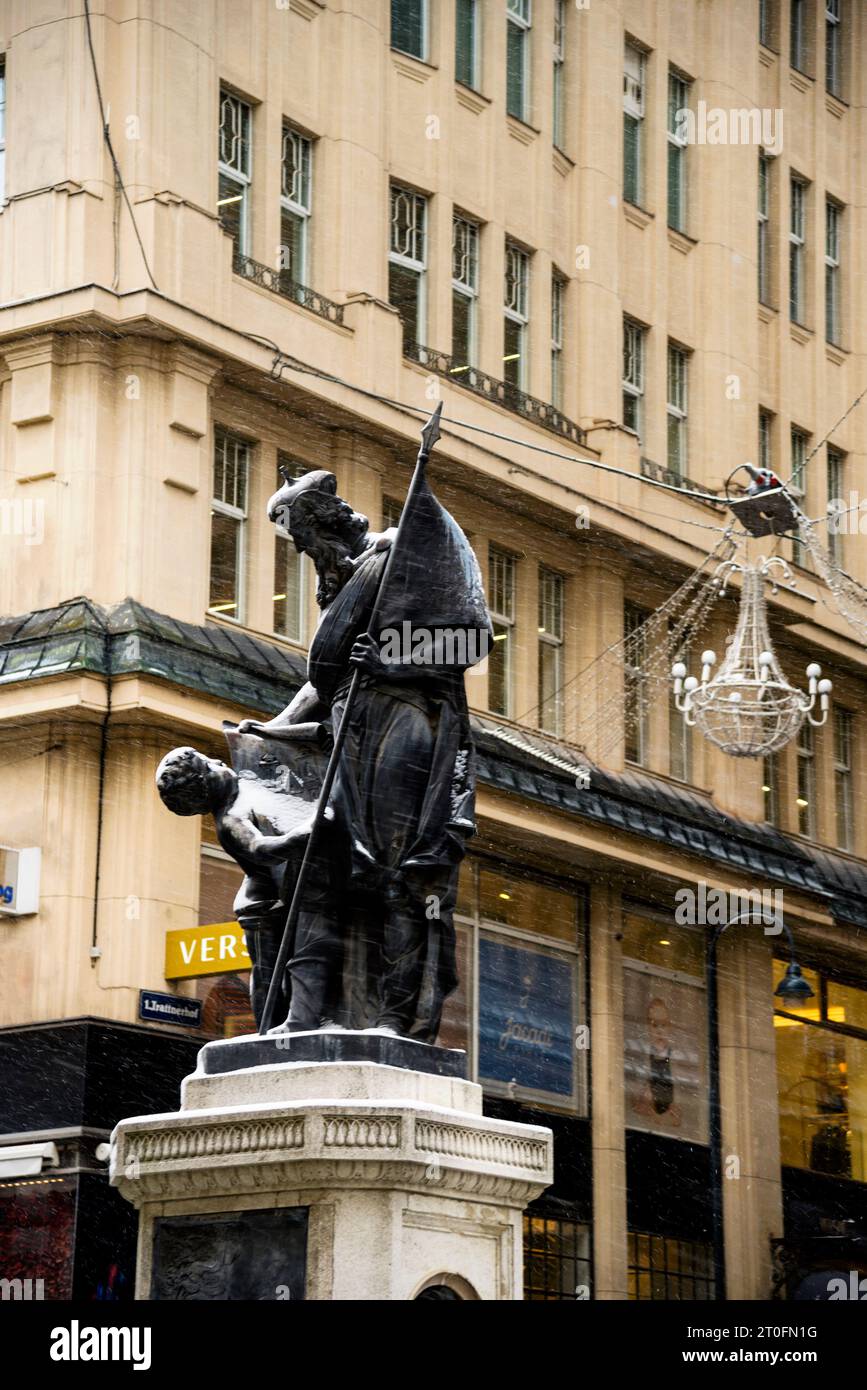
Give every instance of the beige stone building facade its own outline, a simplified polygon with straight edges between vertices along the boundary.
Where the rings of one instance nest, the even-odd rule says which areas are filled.
[[[799,548],[778,542],[797,579],[770,599],[774,644],[794,685],[814,658],[835,682],[829,721],[765,762],[730,758],[684,727],[664,684],[601,660],[721,544],[729,513],[707,500],[745,460],[795,478],[811,518],[837,497],[856,507],[867,454],[865,363],[863,8],[852,0],[588,0],[90,0],[0,0],[4,111],[0,227],[0,396],[2,845],[42,849],[38,912],[0,918],[0,1068],[13,1081],[1,1144],[55,1144],[39,1179],[12,1184],[11,1261],[39,1221],[70,1245],[74,1202],[108,1203],[96,1146],[123,1114],[168,1107],[202,1039],[248,1029],[244,948],[229,919],[239,876],[205,824],[168,815],[153,789],[157,760],[179,742],[220,752],[222,721],[279,710],[298,687],[317,614],[312,573],[264,516],[279,469],[330,468],[343,494],[379,528],[398,515],[425,414],[442,398],[445,418],[430,477],[479,554],[498,641],[492,659],[467,682],[479,740],[479,833],[466,864],[458,922],[464,982],[448,1010],[447,1041],[466,1047],[494,1114],[553,1125],[556,1184],[526,1218],[527,1298],[710,1298],[704,930],[675,921],[679,890],[779,890],[814,997],[800,1011],[774,1009],[781,939],[755,925],[731,930],[721,944],[720,1027],[727,1297],[765,1299],[775,1286],[771,1242],[782,1242],[783,1295],[815,1267],[819,1235],[848,1269],[867,1234],[867,996],[864,646]],[[52,1273],[58,1297],[109,1278],[111,1242]],[[202,1001],[196,1028],[142,1019],[142,991]],[[842,535],[819,537],[856,581],[867,585],[867,560],[854,509]],[[728,600],[695,643],[722,651],[737,614]],[[644,713],[623,725],[622,686]]]

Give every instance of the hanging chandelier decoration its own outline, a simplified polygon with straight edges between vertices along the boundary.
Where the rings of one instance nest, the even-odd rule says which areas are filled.
[[[697,727],[702,735],[732,757],[761,757],[781,749],[796,736],[805,719],[818,728],[827,721],[832,681],[821,678],[821,667],[814,661],[807,666],[808,692],[799,691],[788,683],[771,644],[766,612],[765,581],[769,579],[774,593],[778,586],[773,570],[778,566],[788,583],[794,582],[787,563],[777,556],[769,560],[763,558],[754,566],[727,560],[716,572],[721,597],[734,571],[743,576],[738,623],[716,675],[711,674],[717,659],[713,651],[703,651],[701,680],[687,674],[685,663],[678,661],[672,667],[675,702],[687,725]],[[813,717],[818,698],[820,715]]]

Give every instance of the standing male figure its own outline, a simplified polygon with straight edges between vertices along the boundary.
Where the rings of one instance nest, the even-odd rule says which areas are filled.
[[[397,533],[371,534],[368,521],[337,496],[335,475],[319,469],[287,483],[270,500],[268,514],[315,563],[322,616],[309,652],[308,680],[285,711],[267,724],[246,722],[239,727],[266,737],[300,721],[329,720],[338,729],[354,671],[361,674],[325,822],[316,845],[315,868],[301,904],[290,962],[291,1004],[286,1027],[293,1031],[319,1027],[329,1020],[434,1042],[445,999],[456,985],[453,915],[460,860],[475,829],[473,755],[464,684],[464,669],[486,653],[490,626],[477,563],[464,534],[423,483],[403,520],[385,595],[377,606],[383,571]],[[375,610],[380,631],[449,632],[453,640],[416,642],[399,660],[383,660],[382,642],[368,630]]]

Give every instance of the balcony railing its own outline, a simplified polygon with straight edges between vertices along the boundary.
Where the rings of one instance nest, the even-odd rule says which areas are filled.
[[[320,293],[292,279],[285,270],[279,270],[259,262],[248,256],[236,253],[233,262],[233,269],[235,273],[333,323],[343,325],[344,306],[332,301]]]
[[[689,478],[685,475],[658,464],[648,458],[642,456],[640,460],[640,470],[642,476],[658,481],[683,490],[706,493],[715,491],[705,485]],[[719,505],[723,504],[722,498]]]
[[[483,398],[495,402],[577,445],[583,446],[587,444],[584,431],[552,405],[529,395],[511,384],[494,378],[474,367],[458,363],[448,354],[421,344],[404,342],[403,355],[412,360]]]

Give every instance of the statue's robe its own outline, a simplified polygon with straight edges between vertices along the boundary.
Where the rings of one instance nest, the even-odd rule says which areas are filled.
[[[467,841],[475,831],[473,749],[464,684],[464,665],[412,665],[412,679],[363,678],[357,693],[331,800],[350,886],[385,901],[385,911],[403,909],[428,917],[427,949],[417,1016],[410,1036],[434,1041],[444,1000],[457,984],[453,919],[459,866]],[[476,630],[485,652],[490,629],[477,563],[462,532],[426,489],[410,526],[401,525],[402,551],[390,568],[384,604],[379,605],[375,638],[388,626],[409,622],[414,629],[462,625]],[[353,645],[369,628],[389,550],[371,547],[322,616],[309,652],[308,675],[321,699],[331,707],[335,731],[339,723],[353,671],[349,658]]]

